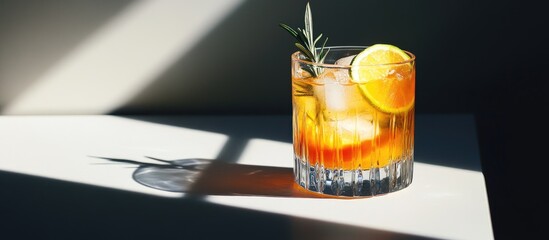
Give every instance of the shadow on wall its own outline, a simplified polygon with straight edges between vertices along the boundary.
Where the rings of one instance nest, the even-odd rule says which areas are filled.
[[[247,1],[243,0],[223,1],[218,0],[174,2],[164,1],[130,1],[102,2],[78,1],[22,2],[10,0],[0,3],[0,104],[2,114],[166,114],[290,113],[290,53],[295,51],[292,38],[277,26],[280,21],[296,27],[302,27],[305,1]],[[417,113],[468,113],[501,107],[499,101],[507,95],[507,85],[501,83],[523,75],[524,64],[517,66],[517,60],[526,57],[523,50],[500,51],[522,38],[540,22],[536,14],[530,14],[527,8],[501,2],[496,6],[486,3],[456,1],[448,2],[417,1],[404,3],[369,1],[346,1],[344,5],[317,1],[311,4],[316,34],[322,33],[329,38],[328,45],[369,45],[375,43],[391,43],[415,53],[417,58]],[[533,45],[524,46],[527,51],[544,39],[532,37]]]

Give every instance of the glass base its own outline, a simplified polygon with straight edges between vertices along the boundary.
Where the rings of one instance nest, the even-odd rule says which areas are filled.
[[[382,168],[375,168],[366,170],[360,169],[351,170],[331,169],[327,169],[320,165],[311,165],[304,161],[296,157],[295,160],[294,175],[296,183],[304,188],[318,193],[339,196],[359,197],[360,196],[374,196],[388,193],[400,190],[410,185],[413,178],[413,156],[396,161]]]

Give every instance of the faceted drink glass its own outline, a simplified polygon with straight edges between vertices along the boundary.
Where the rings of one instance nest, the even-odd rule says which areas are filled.
[[[293,148],[294,152],[294,174],[296,183],[308,190],[323,194],[355,197],[380,195],[400,190],[410,185],[413,177],[414,143],[415,57],[412,53],[404,51],[410,56],[409,60],[397,63],[358,66],[358,68],[375,68],[377,72],[387,69],[382,78],[364,83],[353,81],[350,72],[358,70],[350,65],[354,56],[367,47],[361,46],[330,47],[324,63],[320,64],[307,61],[301,52],[296,52],[291,55]],[[406,108],[389,111],[370,97],[365,89],[377,89],[379,94],[392,98],[399,99],[401,92],[391,92],[391,85],[396,81],[407,89],[407,99],[413,99]],[[395,73],[389,69],[397,69],[401,66],[407,65],[406,71]],[[313,70],[319,73],[316,77]]]

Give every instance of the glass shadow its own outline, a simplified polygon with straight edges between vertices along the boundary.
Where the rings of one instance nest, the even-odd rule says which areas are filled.
[[[287,197],[316,198],[330,198],[347,199],[347,197],[338,197],[319,194],[305,190],[296,184],[293,177],[293,170],[290,168],[250,165],[238,164],[220,160],[202,159],[196,158],[172,160],[165,160],[149,157],[148,158],[159,162],[158,164],[141,162],[128,159],[124,159],[101,157],[95,157],[114,162],[127,163],[138,165],[132,176],[134,180],[140,184],[154,189],[172,192],[185,193],[185,196],[191,196],[196,197],[208,195],[236,195]]]

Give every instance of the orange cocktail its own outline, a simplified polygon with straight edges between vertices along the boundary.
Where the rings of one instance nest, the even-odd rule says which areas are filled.
[[[295,181],[303,188],[320,193],[341,196],[371,196],[392,192],[406,187],[411,184],[413,175],[414,147],[415,73],[415,55],[390,44],[376,44],[366,47],[326,47],[327,37],[322,42],[322,34],[315,36],[313,32],[312,14],[309,3],[306,4],[304,27],[295,29],[285,24],[279,25],[297,40],[294,44],[299,50],[291,55],[292,81],[294,168]]]
[[[330,47],[324,63],[317,64],[304,60],[301,53],[297,52],[292,55],[292,92],[293,114],[293,133],[296,181],[307,189],[333,195],[367,196],[390,192],[408,186],[412,179],[414,132],[415,68],[415,55],[390,45],[378,44],[369,48],[363,47]],[[392,63],[375,63],[381,58]],[[318,75],[311,74],[310,69],[316,69]]]

